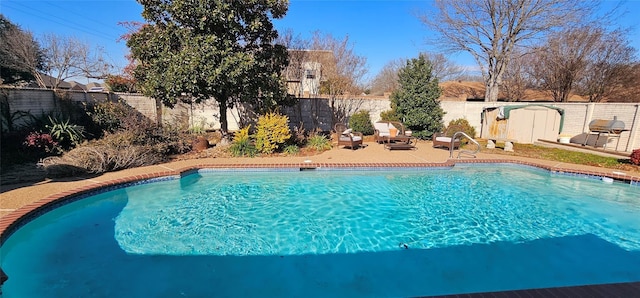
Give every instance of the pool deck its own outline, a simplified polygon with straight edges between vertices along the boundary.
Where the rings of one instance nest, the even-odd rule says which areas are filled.
[[[53,179],[31,184],[2,185],[0,196],[0,238],[5,238],[11,227],[21,218],[51,203],[79,194],[106,187],[128,182],[133,182],[151,178],[179,175],[192,170],[204,168],[226,168],[239,169],[262,168],[350,168],[423,167],[433,167],[452,166],[457,163],[496,163],[505,162],[537,166],[551,171],[571,174],[608,177],[627,182],[640,183],[640,175],[623,171],[529,158],[479,152],[476,158],[465,157],[456,159],[458,151],[454,151],[454,158],[450,159],[448,150],[433,148],[430,141],[419,141],[415,150],[386,150],[383,145],[375,143],[364,143],[365,147],[355,150],[340,147],[312,156],[294,156],[243,158],[214,158],[183,160],[151,166],[130,169],[107,173],[93,177],[70,179]]]

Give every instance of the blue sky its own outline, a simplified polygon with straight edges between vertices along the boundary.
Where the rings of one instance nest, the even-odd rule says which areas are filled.
[[[306,39],[314,31],[331,34],[337,39],[341,39],[348,35],[356,55],[366,57],[369,70],[368,76],[373,77],[387,62],[401,58],[415,58],[420,52],[432,50],[426,40],[431,34],[415,15],[427,11],[431,8],[431,1],[350,0],[342,1],[308,0],[291,0],[287,15],[282,19],[274,21],[277,29],[283,31],[289,28]],[[37,38],[47,33],[74,36],[94,47],[99,46],[104,49],[110,62],[120,68],[126,65],[125,55],[128,51],[125,43],[116,41],[126,30],[117,22],[128,21],[143,21],[141,16],[142,8],[135,0],[68,0],[46,1],[18,0],[0,0],[0,12],[11,21],[32,32]],[[640,0],[629,0],[624,3],[624,8],[629,12],[619,20],[621,25],[635,27],[631,35],[632,46],[640,50]],[[451,54],[449,57],[460,65],[475,69],[475,64],[468,54]],[[617,1],[605,1],[605,5],[611,5]]]

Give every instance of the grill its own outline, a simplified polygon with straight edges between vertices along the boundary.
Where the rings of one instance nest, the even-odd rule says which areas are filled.
[[[589,130],[594,133],[602,133],[615,134],[619,134],[625,131],[625,126],[624,122],[617,120],[617,116],[612,120],[604,120],[600,119],[592,120],[589,124]]]
[[[607,138],[604,143],[603,149],[605,149],[608,142],[608,137],[618,138],[618,142],[616,144],[616,152],[618,145],[620,136],[622,132],[629,131],[625,127],[624,122],[617,120],[617,116],[614,116],[613,120],[598,119],[592,120],[589,124],[589,128],[590,132],[586,137],[583,146],[586,145],[591,135],[597,135],[596,142],[595,140],[594,147],[597,146],[600,136],[603,135]]]

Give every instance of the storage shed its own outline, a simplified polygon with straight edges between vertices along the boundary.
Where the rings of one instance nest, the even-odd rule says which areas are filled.
[[[481,138],[492,140],[507,140],[518,143],[530,144],[540,139],[551,140],[555,141],[562,130],[564,118],[564,110],[556,107],[536,104],[530,105],[518,105],[483,108],[482,115],[482,121]]]

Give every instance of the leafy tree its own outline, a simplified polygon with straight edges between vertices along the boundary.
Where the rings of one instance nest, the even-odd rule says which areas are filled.
[[[24,31],[4,17],[4,15],[0,14],[0,78],[4,84],[10,84],[33,80],[34,79],[40,79],[39,72],[43,70],[44,64],[44,59],[42,50],[37,42],[29,31]]]
[[[268,110],[286,99],[285,85],[280,75],[287,63],[287,51],[284,46],[273,44],[278,35],[270,19],[284,17],[288,7],[288,0],[263,1],[259,0],[236,1],[138,0],[144,7],[142,15],[149,23],[131,35],[127,43],[131,50],[133,58],[138,61],[134,74],[143,92],[147,95],[161,100],[166,106],[173,107],[178,101],[199,103],[213,97],[218,103],[222,133],[227,136],[227,109],[239,103],[252,103],[257,111]]]
[[[441,94],[441,90],[438,84],[438,80],[433,73],[433,68],[431,63],[425,55],[421,54],[418,58],[414,58],[408,61],[398,74],[400,87],[390,95],[392,108],[407,127],[412,131],[415,136],[422,138],[429,138],[433,133],[441,130],[444,112],[440,105],[439,98]]]
[[[130,77],[125,74],[123,75],[107,75],[105,82],[110,88],[113,92],[135,92],[135,80],[131,77]]]

